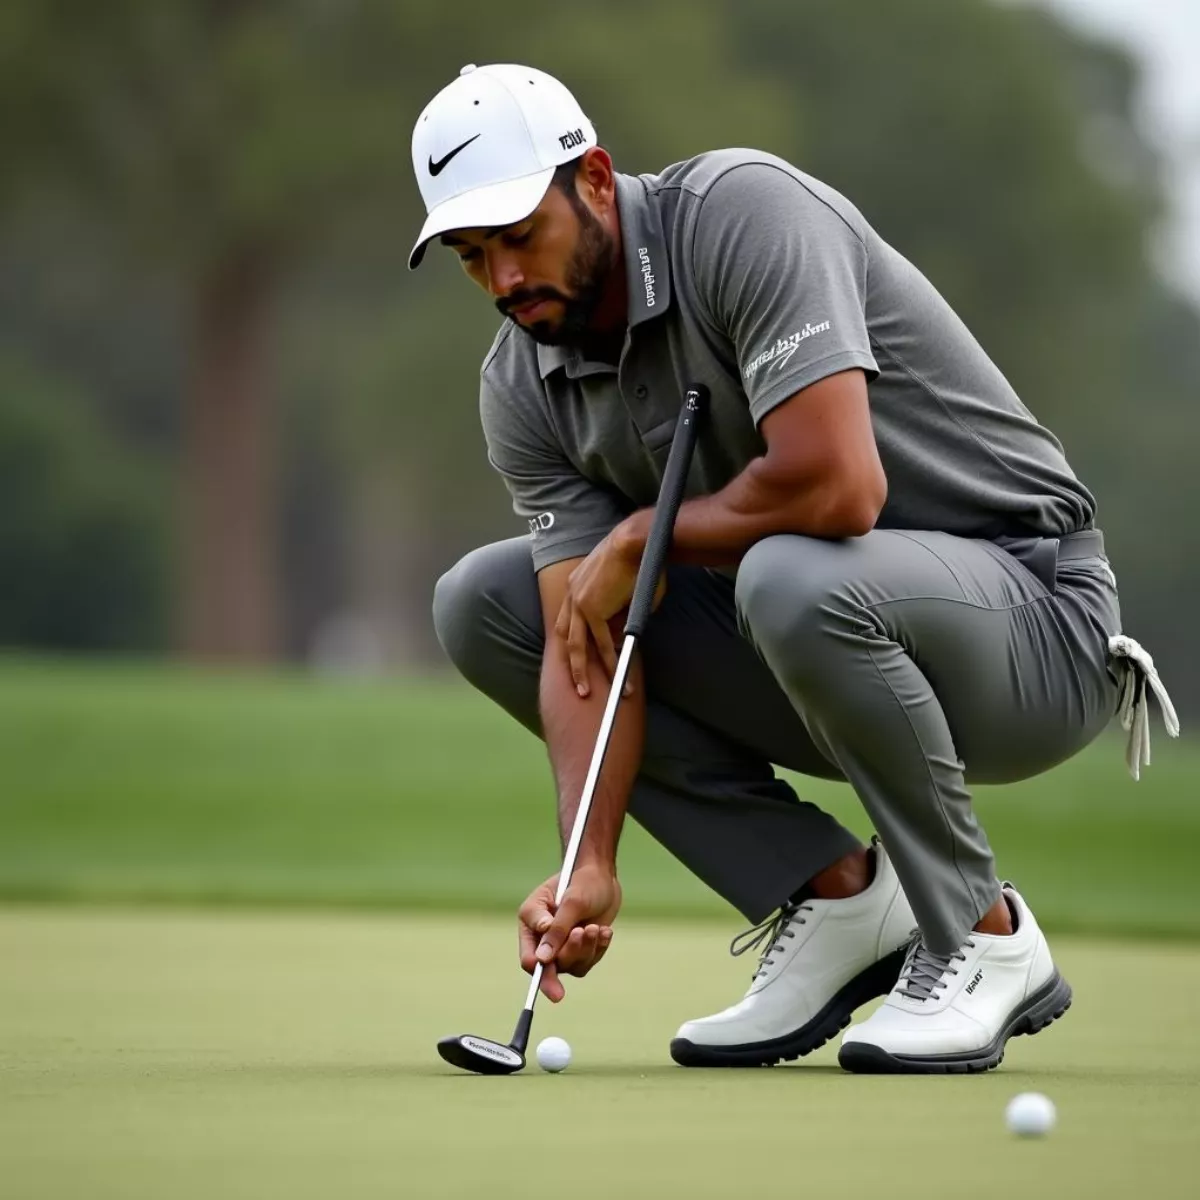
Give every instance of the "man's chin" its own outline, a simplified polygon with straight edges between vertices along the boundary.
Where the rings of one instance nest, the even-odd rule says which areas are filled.
[[[507,314],[518,326],[540,344],[551,346],[578,346],[586,329],[590,307],[575,303],[568,304],[561,301],[556,301],[549,304],[538,306],[536,319],[525,319],[519,311]]]
[[[527,323],[514,318],[521,329],[532,337],[538,343],[549,346],[562,345],[566,340],[562,322],[556,322],[548,320],[539,320]]]

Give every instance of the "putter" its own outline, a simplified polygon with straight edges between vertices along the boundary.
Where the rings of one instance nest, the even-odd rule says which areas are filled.
[[[699,424],[710,396],[705,385],[697,384],[688,387],[671,445],[649,537],[639,567],[618,663],[562,866],[555,898],[556,909],[562,902],[569,885],[634,650],[650,615],[656,583],[664,567],[676,517],[682,500]],[[534,1009],[543,973],[543,963],[536,963],[525,1003],[508,1044],[469,1034],[442,1037],[437,1049],[444,1060],[456,1067],[479,1074],[507,1075],[524,1068]]]

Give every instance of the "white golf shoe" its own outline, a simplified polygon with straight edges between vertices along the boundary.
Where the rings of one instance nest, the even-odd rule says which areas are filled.
[[[786,905],[775,916],[734,939],[730,952],[738,955],[765,943],[749,988],[741,1002],[716,1014],[682,1024],[669,1049],[673,1059],[682,1066],[758,1066],[801,1057],[820,1047],[848,1023],[854,1010],[875,997],[886,994],[896,981],[916,924],[895,872],[881,844],[874,842],[875,874],[867,888],[856,896],[835,900],[813,899]]]
[[[962,1073],[988,1070],[1000,1064],[1009,1037],[1036,1033],[1064,1013],[1071,1003],[1071,989],[1054,966],[1046,941],[1029,907],[1009,884],[1002,885],[1014,918],[1014,933],[1006,937],[971,932],[958,951],[947,958],[932,954],[917,936],[912,942],[898,980],[886,1001],[864,1022],[851,1026],[842,1037],[838,1062],[849,1071],[865,1073]]]

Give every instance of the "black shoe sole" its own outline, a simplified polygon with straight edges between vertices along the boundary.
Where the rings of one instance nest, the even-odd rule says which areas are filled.
[[[677,1064],[687,1067],[747,1067],[770,1066],[782,1061],[790,1061],[808,1054],[822,1046],[849,1024],[854,1011],[871,1000],[890,992],[898,979],[907,951],[907,945],[879,960],[842,987],[813,1019],[798,1029],[779,1038],[753,1043],[720,1046],[697,1043],[685,1038],[674,1038],[670,1044],[670,1055]]]
[[[849,1072],[880,1074],[924,1074],[981,1073],[995,1068],[1002,1062],[1007,1041],[1014,1036],[1035,1034],[1063,1015],[1072,1003],[1072,990],[1066,980],[1056,971],[1050,980],[1011,1013],[1003,1028],[990,1045],[981,1049],[944,1055],[922,1056],[894,1055],[875,1045],[851,1042],[840,1047],[838,1063]]]

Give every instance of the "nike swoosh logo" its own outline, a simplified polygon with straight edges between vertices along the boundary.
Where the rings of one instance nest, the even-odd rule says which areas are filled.
[[[457,146],[442,158],[435,162],[431,155],[429,158],[428,167],[430,175],[434,177],[439,175],[452,159],[481,135],[477,133],[471,138]]]

